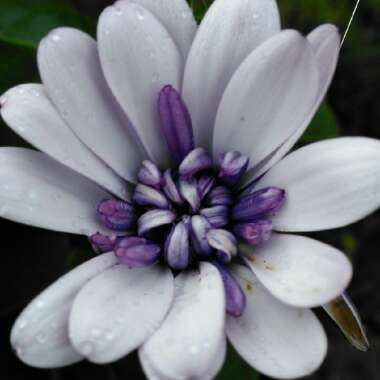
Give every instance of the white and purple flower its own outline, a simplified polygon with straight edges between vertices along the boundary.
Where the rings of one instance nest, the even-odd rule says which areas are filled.
[[[37,52],[42,83],[14,87],[1,97],[1,115],[10,127],[42,152],[18,148],[0,148],[0,213],[4,218],[48,229],[87,236],[100,254],[65,275],[29,304],[12,328],[11,342],[19,358],[31,366],[46,368],[65,366],[86,358],[94,363],[114,362],[137,348],[143,369],[150,380],[203,380],[215,378],[224,361],[227,337],[240,355],[254,368],[272,377],[287,379],[305,376],[317,369],[326,355],[327,341],[322,327],[310,309],[322,305],[356,347],[364,350],[369,346],[358,315],[344,292],[352,276],[352,267],[345,255],[336,249],[313,239],[286,233],[316,231],[341,227],[365,217],[380,206],[380,141],[356,137],[334,139],[309,145],[285,156],[305,130],[324,97],[336,67],[340,42],[338,31],[333,25],[322,25],[305,38],[293,30],[281,31],[275,0],[215,0],[198,29],[186,0],[121,0],[104,10],[98,23],[98,43],[82,32],[68,28],[56,29],[43,39]]]

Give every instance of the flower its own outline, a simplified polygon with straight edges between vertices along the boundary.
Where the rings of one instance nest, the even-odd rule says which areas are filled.
[[[369,347],[358,315],[344,292],[353,274],[350,262],[339,250],[309,238],[287,233],[315,231],[341,227],[365,217],[380,206],[380,142],[369,138],[341,138],[315,143],[287,155],[309,123],[325,95],[337,63],[340,38],[334,25],[322,25],[305,38],[293,30],[281,31],[275,0],[215,0],[198,30],[186,0],[127,0],[117,2],[102,13],[98,26],[98,44],[82,32],[68,28],[55,29],[39,44],[38,62],[43,85],[29,84],[10,89],[1,99],[1,115],[11,128],[43,152],[17,148],[0,148],[0,210],[2,217],[39,227],[88,236],[100,254],[63,276],[28,305],[12,328],[11,342],[19,358],[29,365],[45,368],[65,366],[86,358],[95,363],[108,363],[138,349],[142,366],[149,379],[212,379],[223,365],[227,337],[240,355],[259,371],[275,378],[296,378],[317,370],[327,351],[326,335],[310,308],[322,306],[359,350]]]

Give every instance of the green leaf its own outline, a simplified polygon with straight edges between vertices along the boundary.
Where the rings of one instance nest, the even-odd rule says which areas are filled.
[[[61,26],[69,26],[74,27],[88,31],[90,28],[90,21],[61,0],[0,0],[0,41],[5,43],[22,47],[32,48],[36,48],[41,38],[49,31],[54,28]]]
[[[335,116],[331,109],[328,105],[324,103],[320,108],[316,115],[303,136],[301,140],[302,142],[307,143],[313,142],[329,138],[333,138],[339,136],[339,130]]]
[[[225,362],[224,366],[219,374],[216,378],[216,380],[233,380],[231,379],[258,380],[259,378],[257,372],[250,367],[236,352],[231,345],[229,345]]]

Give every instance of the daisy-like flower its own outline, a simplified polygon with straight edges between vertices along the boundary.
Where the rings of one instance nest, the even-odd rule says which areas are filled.
[[[198,29],[186,0],[124,0],[104,10],[98,24],[97,43],[80,31],[68,28],[56,29],[43,39],[37,52],[42,84],[27,84],[9,90],[1,99],[1,114],[10,127],[42,152],[17,148],[0,148],[0,209],[2,217],[39,227],[88,236],[99,255],[66,274],[28,305],[12,328],[11,342],[19,358],[31,366],[47,368],[69,365],[85,358],[96,363],[114,362],[137,348],[142,366],[149,380],[199,380],[214,378],[224,362],[227,337],[239,354],[258,371],[277,378],[297,378],[317,370],[327,351],[326,335],[310,308],[323,306],[351,341],[362,350],[368,346],[358,315],[344,292],[352,276],[352,266],[344,254],[331,246],[288,232],[307,232],[341,227],[365,217],[380,205],[380,142],[369,138],[340,138],[312,144],[286,155],[303,133],[323,99],[334,72],[341,38],[333,25],[322,25],[305,38],[293,30],[281,31],[275,0],[216,0]]]

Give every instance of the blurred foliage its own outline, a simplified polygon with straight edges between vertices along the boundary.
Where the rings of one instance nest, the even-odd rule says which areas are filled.
[[[308,143],[313,142],[324,139],[337,137],[339,135],[339,131],[337,121],[333,112],[329,106],[325,103],[322,105],[307,129],[301,140],[304,143]]]
[[[258,380],[259,376],[236,352],[231,345],[228,345],[228,349],[226,359],[223,367],[221,371],[215,380],[229,380],[233,379],[250,380]]]
[[[42,37],[50,30],[56,27],[63,26],[70,26],[89,31],[91,23],[90,20],[83,16],[73,8],[63,1],[57,0],[32,0],[28,1],[22,0],[0,0],[0,41],[13,45],[31,48],[35,48]]]
[[[337,1],[325,0],[321,0],[283,1],[279,0],[278,3],[281,16],[284,26],[289,27],[302,23],[302,24],[313,25],[328,22],[343,26],[347,24],[348,19],[353,9],[353,2],[349,0],[341,0]]]

